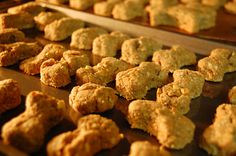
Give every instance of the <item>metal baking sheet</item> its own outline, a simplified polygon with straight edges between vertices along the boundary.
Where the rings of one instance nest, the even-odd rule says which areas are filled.
[[[174,27],[166,26],[161,26],[151,27],[149,23],[149,19],[148,14],[147,14],[142,17],[138,17],[129,21],[126,22],[130,23],[133,23],[137,25],[140,25],[145,26],[151,28],[155,28],[160,30],[164,30],[177,33],[182,34],[189,36],[205,39],[209,39],[222,42],[226,42],[230,44],[236,44],[236,15],[231,14],[229,13],[222,7],[221,9],[217,10],[217,12],[216,25],[213,27],[209,29],[203,30],[198,33],[192,34],[190,34],[187,32]],[[92,8],[89,8],[89,9],[79,12],[83,12],[95,15],[94,13]],[[67,8],[70,8],[69,4],[63,4],[65,5],[60,4],[62,5],[53,5],[56,6]],[[103,16],[96,15],[97,17],[101,17]],[[120,20],[114,19],[117,21],[122,21]],[[42,1],[44,4],[48,4],[46,3]],[[111,17],[107,17],[105,18],[110,18],[111,20]],[[36,0],[40,2],[41,0]]]
[[[182,150],[167,150],[174,156],[207,156],[207,154],[204,150],[200,149],[198,145],[200,137],[204,129],[210,124],[211,124],[214,117],[215,109],[219,104],[227,102],[227,95],[229,90],[232,86],[236,85],[236,73],[230,73],[225,75],[223,82],[218,83],[206,82],[204,86],[203,91],[201,96],[191,101],[191,110],[186,116],[190,118],[194,122],[196,126],[195,136],[193,141]],[[21,105],[14,109],[6,112],[0,115],[0,128],[8,121],[19,114],[24,111],[24,100],[26,95],[31,91],[35,90],[39,90],[46,93],[61,99],[65,100],[68,105],[68,96],[72,87],[75,86],[75,78],[73,78],[73,82],[65,88],[60,89],[56,89],[45,85],[41,83],[38,76],[29,76],[24,74],[18,69],[18,65],[7,67],[0,67],[0,80],[8,78],[12,78],[18,81],[20,85],[22,93],[22,97],[23,101]],[[123,156],[128,155],[130,146],[131,143],[138,140],[148,140],[154,144],[159,145],[157,140],[152,136],[140,130],[135,129],[131,129],[126,119],[126,114],[129,103],[128,101],[121,97],[119,97],[119,100],[115,107],[111,110],[101,113],[101,115],[112,119],[119,126],[120,130],[124,135],[125,137],[117,146],[112,149],[102,151],[95,155],[100,156]],[[58,134],[70,130],[72,130],[76,127],[70,122],[66,120],[62,122],[62,123],[55,127],[47,134],[45,142],[41,150],[30,155],[39,156],[46,155],[45,147],[48,141],[54,136]],[[43,44],[51,43],[43,38],[43,34],[35,30],[30,30],[25,32],[30,40],[36,40]],[[147,93],[146,99],[152,100],[156,100],[156,89],[152,89]],[[8,150],[2,150],[0,147],[0,156],[2,152],[3,153],[11,155],[12,150],[8,148],[3,148]],[[207,55],[207,53],[200,53],[201,47],[195,50],[201,54],[197,56],[202,59],[203,55]],[[97,64],[92,61],[98,62],[99,58],[95,58],[91,53],[91,63]],[[69,40],[60,43],[68,46]],[[137,35],[133,34],[135,37],[140,35],[137,31]],[[194,70],[196,66],[189,67]],[[110,84],[114,87],[114,82]],[[184,46],[186,44],[180,44]],[[105,22],[101,20],[100,22]],[[205,44],[208,45],[208,42]],[[116,26],[113,30],[115,30]],[[99,20],[95,21],[98,22]],[[1,140],[0,143],[1,146]]]

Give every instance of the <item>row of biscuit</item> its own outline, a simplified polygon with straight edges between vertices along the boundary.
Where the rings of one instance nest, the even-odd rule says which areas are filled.
[[[4,143],[13,145],[19,149],[29,153],[39,150],[43,143],[46,135],[49,130],[60,122],[64,118],[65,104],[62,100],[59,100],[35,90],[27,95],[26,102],[26,109],[23,113],[6,123],[2,129],[2,136]],[[170,111],[154,102],[145,100],[137,100],[130,103],[127,117],[131,127],[141,129],[148,132],[156,137],[161,144],[165,147],[173,149],[180,149],[182,148],[193,139],[195,126],[189,119],[177,112]],[[54,138],[48,143],[47,150],[48,155],[73,155],[79,152],[85,155],[92,155],[103,149],[113,148],[123,137],[118,128],[114,122],[98,115],[88,115],[79,119],[77,129],[60,134]],[[209,154],[216,155],[226,155],[235,153],[234,141],[235,119],[236,112],[235,109],[235,86],[229,91],[229,100],[233,104],[223,104],[218,106],[215,118],[214,123],[207,128],[203,133],[202,139],[200,142],[200,146],[206,150]],[[21,100],[19,87],[16,81],[9,79],[0,82],[1,107],[1,113],[14,108],[19,105]],[[163,153],[164,151],[153,145],[147,142],[133,142],[130,155],[140,152],[144,153],[145,156],[151,153]],[[93,142],[99,142],[97,145],[93,144]],[[13,93],[15,98],[13,100],[12,98]],[[225,136],[223,140],[221,135]],[[147,147],[150,151],[146,151]]]
[[[184,30],[189,33],[196,33],[204,29],[208,29],[214,27],[216,23],[217,9],[224,5],[226,10],[231,13],[236,14],[236,2],[228,2],[225,0],[181,0],[180,2],[177,0],[149,0],[108,0],[104,1],[96,0],[85,1],[81,0],[70,0],[69,3],[70,7],[80,10],[85,10],[93,6],[94,13],[99,15],[111,17],[122,20],[131,20],[137,17],[146,17],[147,14],[149,14],[150,25],[156,27],[154,26],[162,25],[173,26]]]
[[[4,143],[15,147],[27,153],[37,152],[45,142],[45,138],[48,132],[62,121],[66,116],[66,109],[65,102],[38,91],[31,91],[26,97],[25,103],[26,107],[25,111],[4,124],[1,131],[1,137]],[[47,155],[66,155],[71,156],[79,153],[85,156],[90,156],[104,149],[108,149],[118,144],[123,137],[123,135],[119,133],[119,129],[113,121],[99,115],[88,115],[79,119],[78,126],[75,130],[60,134],[50,141],[47,146]],[[1,114],[20,105],[21,101],[21,96],[19,84],[14,79],[8,79],[0,81],[0,96],[1,100],[0,105],[0,114]]]

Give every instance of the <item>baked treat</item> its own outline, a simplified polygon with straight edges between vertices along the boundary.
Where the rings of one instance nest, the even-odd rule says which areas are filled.
[[[217,82],[223,81],[223,78],[225,73],[227,69],[227,61],[224,59],[219,59],[212,57],[206,57],[198,61],[198,71],[202,74],[203,74],[206,81],[210,81]]]
[[[12,79],[6,79],[1,81],[0,82],[0,114],[1,114],[6,111],[14,108],[21,104],[21,95],[20,88],[18,82]]]
[[[174,83],[178,85],[180,87],[184,88],[188,88],[189,90],[190,96],[191,98],[195,98],[201,95],[202,91],[205,81],[203,76],[200,72],[196,71],[194,71],[187,69],[181,69],[179,70],[175,70],[174,74],[173,72]]]
[[[35,2],[27,2],[29,3],[25,3],[14,7],[9,8],[7,11],[8,13],[13,14],[17,14],[22,12],[26,12],[34,16],[38,15],[41,12],[46,10],[45,8],[39,5]]]
[[[210,28],[215,26],[216,20],[216,14],[217,16],[216,10],[213,9],[208,7],[204,7],[201,5],[189,4],[191,5],[178,5],[168,8],[168,14],[176,18],[178,25],[179,28],[184,30],[191,34],[199,32],[201,30]]]
[[[215,49],[211,51],[210,56],[211,57],[213,57],[217,59],[221,59],[223,63],[224,61],[225,63],[225,58],[227,61],[227,68],[226,72],[232,72],[236,71],[236,50],[230,49],[225,49],[217,48],[219,49]]]
[[[117,3],[121,2],[123,0],[118,0],[116,1],[111,1],[113,2],[108,1],[104,1],[100,2],[94,4],[93,9],[95,14],[103,16],[111,17],[112,15],[112,11],[114,7]]]
[[[170,110],[175,112],[177,111],[182,114],[186,114],[190,109],[190,105],[191,99],[189,89],[180,86],[174,82],[172,82],[162,87],[157,89],[157,103],[162,106],[165,107]]]
[[[198,61],[198,71],[204,75],[205,80],[209,81],[218,82],[223,81],[224,75],[224,74],[228,72],[232,72],[236,71],[236,62],[235,64],[236,56],[236,52],[235,50],[223,49],[214,49],[211,53],[209,57],[206,57]]]
[[[77,86],[73,88],[69,96],[69,103],[72,108],[77,112],[84,114],[97,113],[106,111],[112,109],[116,103],[118,99],[119,98],[115,95],[116,91],[109,87],[105,87],[97,84],[91,83],[86,83],[81,86]]]
[[[167,71],[173,72],[178,69],[179,69],[184,66],[196,64],[196,57],[195,53],[188,50],[180,46],[176,45],[175,47],[174,45],[171,49],[165,50],[158,50],[153,54],[152,61],[160,65],[162,69],[169,70]]]
[[[62,56],[64,51],[66,51],[66,50],[62,45],[56,44],[47,44],[39,54],[35,56],[22,61],[20,64],[19,68],[25,73],[31,75],[39,74],[40,72],[40,67],[43,62],[51,58],[55,59],[56,60],[60,60]]]
[[[154,7],[163,8],[165,8],[176,5],[178,4],[178,0],[150,0],[150,5]]]
[[[78,10],[86,10],[93,6],[94,4],[101,1],[102,0],[69,0],[69,6]]]
[[[202,4],[207,5],[208,5],[217,9],[218,9],[222,6],[228,1],[226,0],[202,0]]]
[[[143,16],[144,14],[144,5],[141,1],[129,0],[124,0],[124,1],[119,3],[115,5],[112,11],[113,18],[123,20],[130,20],[135,18],[136,17]]]
[[[40,78],[41,82],[45,84],[46,85],[58,88],[61,87],[63,87],[69,84],[71,81],[69,70],[69,68],[67,62],[63,61],[57,61],[53,59],[49,59],[45,61],[44,61],[41,66],[40,69]]]
[[[94,40],[93,42],[93,46],[92,53],[96,55],[110,57],[116,56],[117,51],[121,49],[121,46],[124,41],[130,38],[129,36],[120,32],[111,32],[113,33],[101,35]]]
[[[21,31],[15,28],[7,28],[5,29],[1,29],[0,32],[0,44],[7,44],[17,42],[23,41],[25,38],[25,34]]]
[[[232,14],[235,14],[236,16],[236,1],[234,2],[227,2],[224,6],[224,7],[226,10],[228,12]]]
[[[162,155],[159,152],[159,151],[158,147],[154,145],[147,141],[137,141],[135,142],[134,142],[131,144],[129,156],[157,156]]]
[[[103,34],[107,34],[107,31],[105,29],[97,27],[91,27],[89,28],[82,28],[77,30],[72,34],[70,46],[74,48],[82,49],[87,50],[91,50],[92,48],[93,42],[95,38]]]
[[[76,74],[76,70],[78,69],[86,66],[89,65],[89,59],[88,55],[82,52],[74,50],[68,50],[63,53],[63,57],[61,61],[65,61],[68,65],[70,75],[72,76]]]
[[[31,43],[19,42],[15,42],[17,43],[7,44],[0,44],[0,66],[7,66],[12,65],[16,63],[21,60],[26,59],[33,56],[37,55],[42,49],[43,48],[36,43]]]
[[[8,28],[16,28],[20,30],[25,29],[33,28],[34,27],[34,23],[33,16],[28,13],[24,12],[21,13],[13,14],[6,13],[0,14],[0,30]]]
[[[40,149],[44,142],[45,136],[50,129],[57,124],[64,118],[65,104],[63,100],[59,100],[55,98],[37,91],[32,91],[27,95],[26,100],[26,109],[23,113],[16,117],[11,120],[4,125],[2,129],[2,137],[4,143],[12,145],[21,150],[25,152],[30,153],[37,151]]]
[[[45,26],[51,23],[56,20],[58,20],[64,17],[65,17],[65,15],[59,12],[43,12],[39,13],[36,17],[35,15],[34,20],[35,22],[37,27],[40,31],[44,31]]]
[[[178,25],[176,18],[175,18],[172,16],[168,14],[167,9],[162,8],[158,8],[161,6],[157,5],[159,6],[152,6],[150,5],[146,7],[146,11],[150,14],[149,15],[150,26],[157,26],[162,25],[173,26],[177,27]]]
[[[65,86],[71,82],[71,80],[70,76],[76,75],[75,74],[77,69],[84,66],[89,65],[89,59],[88,55],[82,52],[74,50],[68,50],[63,53],[63,56],[60,61],[56,61],[55,59],[49,59],[43,62],[40,68],[40,74],[41,78],[40,79],[44,84],[58,88],[60,87],[64,87]]]
[[[79,68],[76,72],[77,85],[78,84],[82,84],[90,82],[93,83],[104,85],[115,80],[116,76],[119,72],[124,71],[132,67],[127,63],[121,60],[117,59],[113,57],[105,57],[107,58],[103,58],[102,61],[95,66],[91,67],[92,66],[87,66],[83,68]]]
[[[216,111],[215,118],[212,124],[204,130],[200,144],[200,145],[203,149],[207,151],[208,154],[213,155],[234,155],[236,152],[236,148],[235,133],[236,129],[235,125],[236,121],[236,107],[235,105],[227,104],[222,104],[217,107]]]
[[[119,93],[128,100],[139,99],[140,99],[144,98],[148,91],[152,88],[157,88],[163,86],[167,81],[168,76],[168,72],[164,70],[163,69],[162,71],[160,66],[154,63],[150,62],[142,62],[138,67],[132,68],[125,71],[122,71],[117,74],[116,79],[116,88]]]
[[[155,101],[141,100],[136,100],[131,102],[128,108],[128,121],[131,125],[131,128],[135,128],[143,130],[156,137],[160,144],[161,144],[165,147],[172,149],[181,149],[185,147],[185,146],[193,140],[195,127],[194,123],[189,119],[181,114],[177,112],[173,112],[164,107],[158,106],[158,105]]]
[[[45,26],[44,30],[45,34],[45,38],[50,40],[53,41],[61,41],[72,35],[73,32],[78,29],[84,27],[84,22],[77,19],[69,18],[69,17],[67,18],[62,18],[51,23]]]
[[[60,156],[62,155],[67,156],[71,156],[79,154],[80,155],[86,156],[90,156],[94,155],[100,151],[104,149],[109,149],[115,146],[119,143],[123,136],[123,135],[119,133],[119,129],[117,125],[112,120],[102,117],[99,115],[88,115],[79,119],[78,126],[76,130],[63,133],[55,137],[48,143],[47,148],[47,155],[50,156]]]
[[[112,16],[112,11],[114,7],[115,3],[108,3],[107,1],[103,1],[101,2],[95,3],[93,7],[94,13],[98,15],[105,16],[109,17]]]
[[[162,45],[155,40],[151,38],[144,37],[141,37],[137,38],[131,39],[124,41],[123,45],[122,43],[121,53],[121,57],[120,59],[125,61],[133,65],[137,65],[141,63],[142,62],[146,61],[148,57],[152,56],[153,54],[156,50],[160,50],[162,47]]]
[[[229,91],[228,95],[228,99],[231,104],[236,104],[236,86],[233,86]]]

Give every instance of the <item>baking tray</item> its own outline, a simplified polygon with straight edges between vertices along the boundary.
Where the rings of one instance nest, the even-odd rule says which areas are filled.
[[[53,10],[59,11],[71,17],[80,19],[88,23],[99,26],[105,28],[109,30],[115,30],[123,32],[131,35],[132,36],[144,36],[153,38],[157,40],[167,46],[178,45],[183,45],[190,50],[202,55],[206,55],[210,53],[211,50],[221,47],[222,48],[236,49],[236,43],[232,44],[230,44],[227,42],[214,41],[200,38],[188,35],[180,34],[181,33],[172,32],[155,28],[148,26],[127,22],[106,17],[104,17],[81,11],[76,10],[71,8],[66,5],[56,5],[43,2],[38,2],[38,4]]]
[[[167,150],[174,156],[207,156],[206,152],[198,147],[199,140],[202,133],[205,128],[212,123],[216,107],[220,104],[227,102],[227,95],[230,88],[236,84],[236,73],[225,74],[223,82],[218,83],[206,82],[201,96],[191,101],[191,111],[185,115],[195,123],[196,128],[194,140],[182,150]],[[68,105],[68,96],[72,87],[75,86],[75,78],[73,78],[73,82],[69,85],[60,89],[56,89],[45,85],[41,83],[38,76],[29,76],[24,74],[18,69],[18,65],[7,67],[0,67],[0,80],[8,78],[12,78],[18,81],[20,85],[22,93],[22,104],[16,108],[0,115],[0,128],[6,122],[24,111],[24,100],[26,95],[31,91],[38,90],[64,100]],[[118,126],[125,137],[117,146],[111,149],[102,151],[97,154],[97,156],[123,156],[128,155],[130,146],[131,143],[138,140],[147,140],[154,144],[159,145],[157,140],[152,136],[140,130],[135,129],[131,129],[126,119],[126,113],[129,102],[120,96],[119,99],[114,109],[101,113],[101,115],[112,119]],[[62,123],[52,129],[47,135],[44,145],[41,150],[30,155],[39,156],[46,155],[45,146],[52,137],[62,132],[74,129],[75,127],[70,121],[64,120]],[[43,44],[51,43],[51,42],[43,38],[43,34],[34,29],[25,31],[29,41],[36,40]],[[0,140],[0,156],[2,152],[8,155],[16,155],[14,147],[8,146],[1,146],[2,144]],[[155,100],[156,94],[156,89],[151,89],[144,99]],[[207,45],[206,49],[212,46],[208,43],[212,43],[216,46],[220,45],[236,49],[236,47],[203,40]],[[202,53],[202,47],[198,46],[199,48],[194,50],[199,54],[198,59],[209,53]],[[128,33],[134,36],[141,36],[143,29],[140,31]],[[91,55],[91,61],[94,65],[100,59]],[[93,24],[98,25],[97,23],[102,23],[105,21],[97,17]],[[70,39],[59,43],[68,46]],[[113,26],[118,24],[112,19],[107,19],[111,21]],[[74,13],[72,9],[69,9],[69,13],[67,10],[67,14]],[[199,39],[194,38],[190,38],[194,42]],[[92,18],[88,16],[90,21],[94,20],[95,17]],[[197,66],[188,67],[194,70]],[[151,33],[153,29],[147,28]],[[114,87],[114,82],[109,85]],[[123,28],[125,23],[121,23]],[[115,26],[112,30],[117,30]],[[181,42],[183,46],[187,46],[185,44]],[[175,41],[170,40],[171,44]],[[137,30],[139,27],[135,27]],[[109,29],[111,30],[111,25]],[[76,16],[77,14],[72,15]],[[86,16],[82,18],[88,17]]]
[[[142,17],[138,17],[128,21],[126,22],[133,23],[139,25],[147,26],[147,27],[159,29],[186,35],[199,38],[205,39],[209,39],[222,42],[226,42],[229,44],[236,44],[236,15],[235,15],[228,13],[222,6],[217,12],[216,25],[213,27],[209,29],[203,30],[198,33],[192,34],[190,34],[187,32],[174,27],[166,26],[159,26],[151,27],[149,23],[149,16],[150,15],[146,14]],[[95,15],[92,7],[82,12],[84,12],[89,13]],[[66,7],[66,8],[70,8],[69,4],[68,3],[66,4],[57,4],[57,6]],[[111,18],[113,17],[109,17],[107,18]],[[121,20],[115,19],[119,21]],[[39,1],[40,3],[40,0],[36,0]]]

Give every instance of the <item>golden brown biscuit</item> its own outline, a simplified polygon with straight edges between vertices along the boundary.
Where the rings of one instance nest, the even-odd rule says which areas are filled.
[[[33,16],[28,13],[20,13],[14,14],[2,13],[4,14],[0,14],[0,31],[1,29],[12,28],[16,28],[20,30],[25,29],[33,28],[34,27],[34,23]]]
[[[86,66],[89,65],[89,59],[88,55],[82,52],[74,50],[68,50],[63,53],[63,56],[62,61],[65,61],[68,65],[70,75],[72,76],[76,74],[76,70],[78,69]]]
[[[60,60],[62,56],[64,51],[66,50],[62,45],[56,44],[47,44],[43,49],[37,56],[29,58],[21,62],[19,67],[20,69],[21,70],[27,74],[32,75],[39,74],[40,72],[40,67],[43,62],[51,58],[52,58],[56,60]]]
[[[139,99],[140,99],[144,98],[147,93],[151,88],[155,88],[163,86],[167,81],[168,76],[168,72],[163,70],[162,71],[160,66],[152,62],[142,62],[138,67],[132,68],[125,71],[122,71],[117,74],[116,79],[116,88],[119,93],[128,100]]]
[[[56,20],[58,20],[64,17],[65,17],[65,15],[59,12],[43,12],[39,13],[36,17],[35,15],[34,20],[35,22],[37,27],[40,31],[44,31],[45,26],[51,23]]]
[[[93,9],[95,14],[97,14],[103,16],[108,16],[108,17],[112,16],[112,11],[115,5],[116,4],[121,2],[124,0],[105,0],[107,1],[103,1],[95,3]]]
[[[179,28],[184,30],[191,34],[199,32],[199,31],[204,29],[208,29],[215,26],[216,22],[216,16],[217,14],[215,9],[205,7],[202,5],[198,5],[196,6],[195,4],[185,5],[180,5],[182,4],[178,5],[168,8],[168,14],[175,18],[176,18],[178,25]]]
[[[101,2],[95,3],[93,7],[94,13],[98,15],[110,17],[112,16],[112,11],[115,5],[116,4],[119,2],[113,2],[103,1]]]
[[[115,95],[116,91],[109,87],[105,87],[97,84],[91,83],[86,83],[85,85],[79,86],[74,87],[71,92],[69,98],[69,103],[72,108],[77,112],[79,112],[82,114],[86,114],[103,112],[109,110],[113,108],[116,103],[118,99],[119,98]]]
[[[45,61],[44,61],[41,66],[40,69],[40,78],[41,82],[45,84],[46,85],[58,88],[61,87],[63,87],[69,84],[71,81],[68,64],[64,61],[56,61],[53,59],[49,59]]]
[[[93,42],[93,46],[92,53],[96,55],[110,57],[116,56],[118,50],[120,50],[123,42],[131,37],[123,33],[119,32],[110,32],[112,33],[108,34],[101,35],[94,40]]]
[[[165,147],[160,147],[151,143],[147,141],[136,141],[131,144],[129,156],[171,156],[171,155],[168,151],[163,148]]]
[[[6,79],[1,81],[0,82],[0,114],[10,109],[12,109],[20,105],[21,101],[21,95],[20,88],[18,82],[12,79]]]
[[[149,13],[149,17],[150,25],[153,26],[165,25],[169,26],[173,26],[177,27],[177,23],[178,25],[176,18],[175,18],[172,16],[168,14],[167,9],[160,8],[160,6],[154,6],[150,5],[146,7],[146,11]]]
[[[206,81],[210,81],[217,82],[223,81],[223,78],[225,73],[227,69],[227,61],[224,59],[219,59],[212,57],[213,58],[207,57],[204,58],[198,61],[198,71],[202,74],[203,74]]]
[[[200,145],[203,149],[207,151],[208,154],[213,155],[220,155],[224,156],[229,155],[234,155],[236,152],[236,146],[235,135],[236,125],[235,127],[236,119],[236,107],[235,105],[227,104],[222,104],[217,107],[215,117],[213,124],[212,124],[204,130],[200,144]]]
[[[174,112],[177,111],[181,113],[182,114],[186,114],[190,109],[190,105],[191,99],[190,95],[189,90],[188,88],[181,87],[177,84],[174,83],[176,82],[174,82],[166,85],[161,88],[158,88],[157,93],[157,103],[162,106],[167,108]]]
[[[210,57],[213,57],[217,59],[221,59],[222,61],[223,63],[226,58],[227,62],[227,67],[228,65],[226,72],[232,72],[236,71],[236,50],[226,49],[225,49],[217,48],[219,49],[215,49],[211,51]]]
[[[69,3],[70,7],[74,8],[78,10],[86,10],[93,6],[95,3],[102,1],[103,0],[69,0]]]
[[[73,32],[78,29],[84,27],[84,22],[77,19],[70,18],[68,17],[69,18],[64,18],[57,20],[56,20],[51,23],[47,25],[46,26],[44,29],[45,34],[45,38],[50,40],[53,41],[61,41],[72,35]]]
[[[229,2],[225,4],[224,7],[226,10],[228,12],[232,14],[235,14],[236,16],[236,2]]]
[[[194,123],[189,119],[181,114],[177,112],[172,112],[166,108],[162,107],[155,102],[156,101],[139,100],[135,100],[130,103],[128,110],[128,120],[131,125],[131,128],[137,128],[146,131],[152,135],[154,135],[161,144],[165,147],[172,149],[181,149],[183,148],[189,143],[193,140],[194,133],[195,127]]]
[[[82,49],[86,50],[90,50],[92,49],[92,45],[95,38],[103,34],[107,34],[107,31],[105,29],[97,27],[92,27],[90,28],[82,28],[77,30],[72,34],[70,46],[74,48]]]
[[[0,66],[7,66],[12,65],[16,63],[21,60],[26,59],[33,56],[37,55],[42,49],[43,48],[36,43],[31,43],[19,42],[15,42],[17,43],[7,44],[0,44]]]
[[[110,82],[114,80],[115,80],[116,76],[119,72],[124,71],[132,67],[127,63],[121,60],[111,57],[105,57],[107,58],[103,58],[102,61],[95,66],[92,67],[88,66],[81,68],[76,71],[76,74],[77,84],[82,84],[90,82],[98,84],[105,85]]]
[[[194,71],[187,69],[179,69],[181,70],[177,70],[173,73],[174,83],[180,87],[184,88],[188,88],[190,95],[191,98],[195,98],[201,95],[202,91],[205,81],[203,76],[200,72],[196,71]]]
[[[100,151],[104,149],[109,149],[115,146],[119,143],[123,136],[119,133],[119,129],[117,125],[112,120],[102,117],[99,115],[88,115],[79,119],[78,126],[76,130],[64,133],[61,134],[57,136],[50,141],[47,146],[47,154],[50,156],[71,156],[79,154],[80,155],[86,156],[90,156],[94,155]]]
[[[123,45],[122,43],[121,53],[121,57],[120,59],[125,61],[133,65],[137,65],[141,63],[142,62],[146,61],[148,57],[152,56],[153,54],[156,50],[160,50],[162,47],[162,45],[155,40],[151,38],[143,37],[138,37],[140,38],[131,39],[124,41]]]
[[[162,69],[169,70],[167,71],[173,72],[178,69],[179,69],[184,66],[191,65],[195,64],[197,61],[196,62],[196,57],[195,53],[192,52],[180,46],[176,45],[177,46],[173,46],[171,49],[167,50],[159,50],[154,53],[152,59],[152,61],[160,65]]]
[[[0,30],[0,44],[7,44],[17,42],[23,41],[25,38],[25,34],[21,31],[15,28],[8,28]]]
[[[82,52],[74,50],[68,50],[63,53],[63,56],[60,61],[56,61],[55,59],[49,59],[43,62],[40,68],[40,74],[41,78],[40,79],[44,84],[58,88],[59,87],[63,87],[70,83],[71,81],[70,75],[71,76],[75,75],[77,69],[84,66],[89,65],[89,59],[88,55]]]
[[[228,99],[231,104],[236,104],[236,86],[232,87],[229,91],[228,95]]]
[[[131,0],[126,0],[123,2],[121,2],[115,5],[112,11],[113,18],[123,20],[130,20],[135,18],[136,17],[143,16],[144,14],[144,6],[143,2],[139,1]]]
[[[64,101],[56,99],[56,98],[49,96],[37,91],[32,91],[27,95],[26,100],[26,109],[23,113],[16,117],[11,120],[4,125],[2,129],[2,136],[4,143],[12,145],[19,149],[24,151],[28,153],[31,153],[39,150],[41,147],[43,145],[46,133],[54,126],[60,122],[64,117],[63,112],[64,114],[65,105]]]
[[[223,49],[214,49],[211,53],[209,57],[206,57],[198,61],[198,71],[204,75],[205,80],[209,81],[218,82],[223,81],[224,75],[224,74],[228,72],[232,72],[236,71],[236,62],[235,64],[236,58],[236,52],[235,50]]]
[[[34,16],[38,15],[41,12],[46,10],[46,9],[39,5],[35,2],[27,2],[29,3],[24,3],[24,4],[9,8],[7,11],[9,12],[7,13],[14,14],[20,13],[22,12],[26,12]]]

